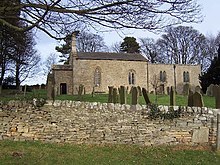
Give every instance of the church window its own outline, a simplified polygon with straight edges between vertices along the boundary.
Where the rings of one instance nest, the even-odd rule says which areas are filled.
[[[101,85],[101,69],[102,68],[98,67],[95,69],[94,78],[94,85],[97,87]]]
[[[160,71],[160,81],[162,82],[166,82],[166,72],[164,71]]]
[[[188,70],[186,73],[184,70],[183,75],[183,81],[186,82],[190,82],[189,74]]]
[[[134,70],[130,70],[129,72],[128,79],[129,85],[135,85],[135,71]]]

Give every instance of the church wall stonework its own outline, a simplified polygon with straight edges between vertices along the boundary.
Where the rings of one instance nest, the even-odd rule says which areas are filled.
[[[96,87],[95,86],[95,91],[100,92],[108,92],[108,86],[120,87],[122,85],[128,87],[130,87],[128,79],[129,71],[131,70],[135,71],[135,86],[147,87],[147,62],[139,61],[129,61],[109,60],[77,60],[76,65],[77,65],[74,70],[75,79],[74,80],[74,90],[82,83],[85,87],[86,91],[87,92],[91,93],[95,85],[94,82],[94,78],[95,70],[98,66],[101,70],[101,85]]]
[[[193,88],[193,90],[195,86],[200,85],[199,82],[199,76],[201,73],[201,66],[199,65],[187,65],[175,64],[175,72],[174,69],[174,65],[172,64],[148,64],[149,82],[149,92],[154,91],[153,85],[152,85],[154,81],[156,75],[158,82],[160,78],[160,71],[164,72],[165,70],[166,74],[166,80],[164,84],[165,92],[166,94],[166,88],[169,87],[174,86],[175,88],[175,78],[176,80],[176,89],[177,93],[181,94],[183,90],[183,85],[187,82],[184,82],[183,77],[184,70],[185,72],[189,72],[189,76],[190,80],[189,83]],[[175,77],[174,75],[176,75],[176,79]]]
[[[61,83],[65,83],[67,86],[67,94],[71,95],[72,93],[72,80],[73,82],[72,75],[72,67],[70,65],[64,66],[66,65],[61,66],[59,65],[55,65],[53,68],[54,78],[55,82],[54,87],[55,95],[60,95],[60,85]]]
[[[94,86],[96,92],[108,92],[108,86],[120,87],[121,85],[125,86],[129,88],[132,86],[129,82],[129,71],[134,71],[135,75],[135,80],[134,86],[138,86],[146,88],[150,92],[154,92],[155,77],[156,77],[158,85],[163,84],[164,92],[165,94],[169,93],[166,91],[172,86],[176,86],[177,94],[182,94],[184,84],[188,83],[192,86],[192,90],[199,85],[199,80],[198,78],[201,72],[200,65],[183,65],[155,64],[151,64],[144,61],[133,61],[111,60],[85,60],[75,59],[73,68],[71,65],[56,65],[53,69],[55,84],[55,94],[58,95],[60,94],[60,83],[67,83],[67,94],[76,94],[80,84],[84,85],[86,93],[91,93]],[[95,79],[94,81],[96,67],[100,68],[101,76],[100,80],[101,82],[99,86],[95,86]],[[166,72],[166,81],[161,83],[160,79],[160,72]],[[189,75],[189,82],[184,82],[183,73],[188,71]]]

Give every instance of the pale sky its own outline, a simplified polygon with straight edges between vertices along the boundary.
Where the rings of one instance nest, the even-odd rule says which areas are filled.
[[[212,35],[216,36],[220,30],[220,24],[219,20],[220,14],[220,0],[198,0],[198,1],[202,6],[202,13],[204,17],[204,19],[202,23],[196,24],[187,24],[184,26],[192,26],[197,30],[205,35]],[[98,34],[103,37],[105,42],[107,46],[111,46],[113,43],[117,42],[122,41],[125,36],[132,36],[138,39],[139,38],[151,37],[154,38],[159,38],[161,34],[160,33],[157,37],[155,34],[141,30],[135,30],[131,31],[125,30],[127,31],[119,32],[106,32],[101,34],[97,33]],[[41,33],[37,33],[37,36],[36,41],[37,43],[36,47],[42,58],[42,60],[44,60],[48,57],[50,53],[56,53],[55,48],[55,46],[57,46],[60,44],[55,40],[50,38],[46,35]],[[30,79],[29,79],[22,84],[39,84],[46,83],[46,77],[39,73],[39,75],[34,78]]]

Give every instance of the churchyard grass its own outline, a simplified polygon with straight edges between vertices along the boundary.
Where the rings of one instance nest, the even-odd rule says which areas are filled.
[[[0,101],[18,100],[32,100],[34,98],[45,98],[45,100],[47,96],[46,95],[47,91],[43,89],[39,89],[41,90],[33,90],[30,92],[26,92],[25,94],[22,92],[17,91],[19,90],[2,90],[2,94],[0,96]]]
[[[11,90],[3,90],[2,94],[0,96],[0,101],[18,100],[22,100],[26,99],[30,100],[34,98],[46,98],[46,90],[42,90],[32,90],[31,92],[27,92],[25,96],[24,95],[22,92],[18,93],[17,91]],[[73,95],[60,95],[55,98],[55,99],[60,100],[71,100],[78,101],[93,102],[97,102],[106,103],[108,100],[108,94],[95,94],[93,98],[91,94],[85,94],[87,95],[82,95],[82,97],[80,99],[78,95],[71,96]],[[162,105],[168,105],[170,104],[168,95],[159,95],[149,94],[150,101],[155,104]],[[203,96],[204,104],[207,107],[214,108],[215,106],[215,97]],[[176,105],[179,106],[186,106],[187,104],[187,96],[180,95],[176,95]],[[138,102],[140,103],[138,104],[144,105],[145,103],[143,96],[140,96]],[[128,95],[127,99],[127,103],[130,104],[131,104],[131,95]]]
[[[91,94],[85,94],[87,95],[83,95],[80,99],[77,95],[72,96],[70,95],[60,95],[56,97],[56,99],[61,100],[71,100],[78,101],[93,102],[97,102],[106,103],[108,99],[108,94],[95,94],[93,98]],[[168,105],[170,104],[168,95],[159,95],[149,94],[150,101],[155,104],[162,105]],[[215,97],[203,96],[204,104],[207,107],[214,108],[215,106]],[[176,95],[176,105],[179,106],[186,106],[187,104],[187,96],[180,95]],[[144,99],[143,96],[140,96],[138,100],[139,104],[143,105],[146,104]],[[131,95],[128,95],[127,99],[127,103],[130,104],[131,104]]]
[[[178,146],[144,147],[133,145],[88,145],[82,144],[78,145],[74,144],[57,144],[28,141],[20,142],[8,141],[2,140],[4,141],[0,141],[0,164],[37,164],[58,165],[62,164],[69,165],[67,164],[88,165],[108,165],[112,164],[123,165],[127,164],[130,165],[135,164],[160,165],[192,165],[196,164],[209,165],[220,165],[220,153],[212,151],[209,147],[205,147],[199,146],[200,147]]]

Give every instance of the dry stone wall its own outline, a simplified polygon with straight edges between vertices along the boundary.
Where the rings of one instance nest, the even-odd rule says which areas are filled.
[[[150,120],[148,114],[148,109],[146,105],[144,106],[139,105],[135,106],[115,104],[99,103],[92,103],[68,101],[61,101],[57,100],[54,102],[49,102],[41,108],[37,108],[26,102],[10,102],[6,105],[0,105],[0,140],[5,140],[5,139],[17,141],[32,140],[38,140],[48,142],[86,143],[87,144],[133,144],[149,146],[150,145],[158,145],[167,144],[165,145],[182,144],[215,143],[216,137],[216,115],[219,110],[204,108],[184,108],[183,116],[177,119],[169,120]],[[160,106],[161,110],[168,111],[168,107],[164,106]],[[178,107],[174,107],[174,109],[178,109]]]

